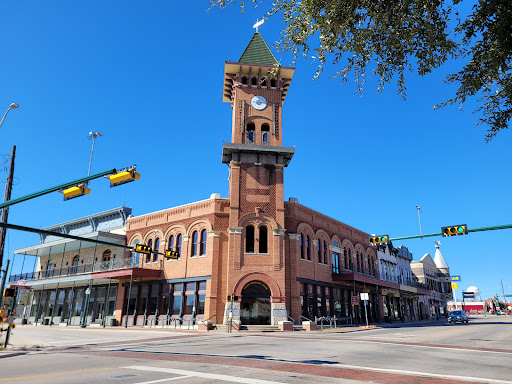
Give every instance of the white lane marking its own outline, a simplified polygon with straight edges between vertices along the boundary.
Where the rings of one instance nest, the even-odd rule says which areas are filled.
[[[107,350],[115,347],[134,346],[138,346],[143,344],[160,343],[164,344],[169,343],[167,344],[182,343],[190,343],[190,341],[195,341],[196,339],[201,340],[199,339],[207,338],[212,339],[208,336],[194,336],[192,339],[188,338],[181,337],[177,339],[170,337],[167,339],[156,340],[152,340],[146,341],[142,339],[140,341],[124,343],[120,340],[113,340],[113,342],[119,342],[118,344],[114,344],[106,346],[98,346],[98,349]]]
[[[169,381],[182,379],[191,377],[193,376],[178,376],[180,377],[176,377],[163,379],[156,380],[143,382],[135,383],[133,384],[149,384],[163,382]]]
[[[475,382],[481,382],[501,384],[512,384],[512,381],[501,380],[497,379],[483,378],[461,376],[451,375],[447,375],[431,373],[414,371],[408,371],[391,369],[379,368],[373,368],[360,366],[341,364],[324,364],[322,365],[333,367],[338,367],[352,369],[359,369],[369,371],[385,372],[390,373],[394,373],[417,376],[434,377],[466,381]]]
[[[283,384],[285,383],[256,379],[248,378],[208,373],[192,371],[177,369],[166,368],[147,366],[127,366],[123,369],[129,369],[158,372],[169,373],[178,375],[199,377],[208,379],[224,381],[247,384]]]
[[[392,341],[390,342],[371,340],[356,340],[347,338],[331,339],[307,338],[306,340],[320,341],[325,342],[334,342],[339,343],[340,341],[344,341],[358,343],[362,343],[383,344],[389,346],[391,345],[396,346],[411,347],[422,348],[439,349],[447,351],[453,351],[472,352],[483,353],[506,354],[512,354],[512,350],[510,351],[492,351],[476,349],[471,349],[452,347],[433,346],[424,344],[425,345],[417,345],[405,343],[396,342]],[[268,337],[270,336],[248,335],[246,337]]]

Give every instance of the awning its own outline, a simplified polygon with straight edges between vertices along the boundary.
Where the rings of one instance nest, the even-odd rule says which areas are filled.
[[[14,254],[30,255],[35,256],[47,256],[53,254],[61,254],[65,251],[77,251],[80,249],[95,247],[95,243],[77,240],[67,239],[63,239],[15,250]],[[127,237],[124,235],[99,231],[81,235],[81,237],[98,240],[124,245]]]
[[[98,279],[107,279],[117,277],[117,278],[122,277],[127,277],[131,276],[136,277],[160,277],[162,270],[158,269],[132,268],[127,269],[123,269],[106,271],[93,273],[90,277],[95,280]]]

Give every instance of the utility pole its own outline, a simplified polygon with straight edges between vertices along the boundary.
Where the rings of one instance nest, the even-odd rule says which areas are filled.
[[[501,283],[503,296],[504,300],[505,308],[505,310],[507,306],[507,302],[504,290],[503,283],[502,279],[501,278]]]
[[[7,261],[5,270],[2,271],[4,272],[3,274],[1,282],[0,291],[0,308],[1,310],[3,295],[3,291],[4,293],[6,279],[9,268],[10,260],[8,259]],[[0,272],[2,272],[1,270],[0,268]]]
[[[4,196],[4,202],[9,201],[11,197],[12,185],[13,181],[14,169],[15,160],[16,146],[12,146],[12,152],[10,160],[10,165],[9,174],[6,183],[5,191]],[[1,227],[0,230],[0,271],[3,264],[4,246],[5,246],[6,228]],[[8,217],[9,208],[6,207],[2,209],[1,223],[7,223]],[[7,270],[3,273],[7,274]]]

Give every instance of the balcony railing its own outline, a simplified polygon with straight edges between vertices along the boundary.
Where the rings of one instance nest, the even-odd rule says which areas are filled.
[[[87,273],[107,271],[137,267],[135,261],[130,258],[123,259],[115,259],[108,261],[100,262],[92,264],[83,264],[76,266],[70,266],[65,268],[44,270],[12,275],[9,278],[9,282],[15,282],[21,280],[37,280],[55,277],[64,276],[75,275]]]

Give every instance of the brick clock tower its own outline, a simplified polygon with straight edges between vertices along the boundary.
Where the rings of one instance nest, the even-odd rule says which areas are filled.
[[[224,320],[227,324],[231,313],[234,322],[244,324],[277,325],[278,321],[286,320],[286,303],[285,264],[283,170],[289,163],[294,153],[294,148],[282,147],[282,108],[295,68],[279,67],[277,61],[260,34],[256,31],[238,62],[225,62],[223,101],[231,103],[232,115],[232,142],[223,144],[222,162],[229,165],[229,197],[230,201],[227,255],[222,256],[222,293],[237,295],[237,300],[226,302]]]

